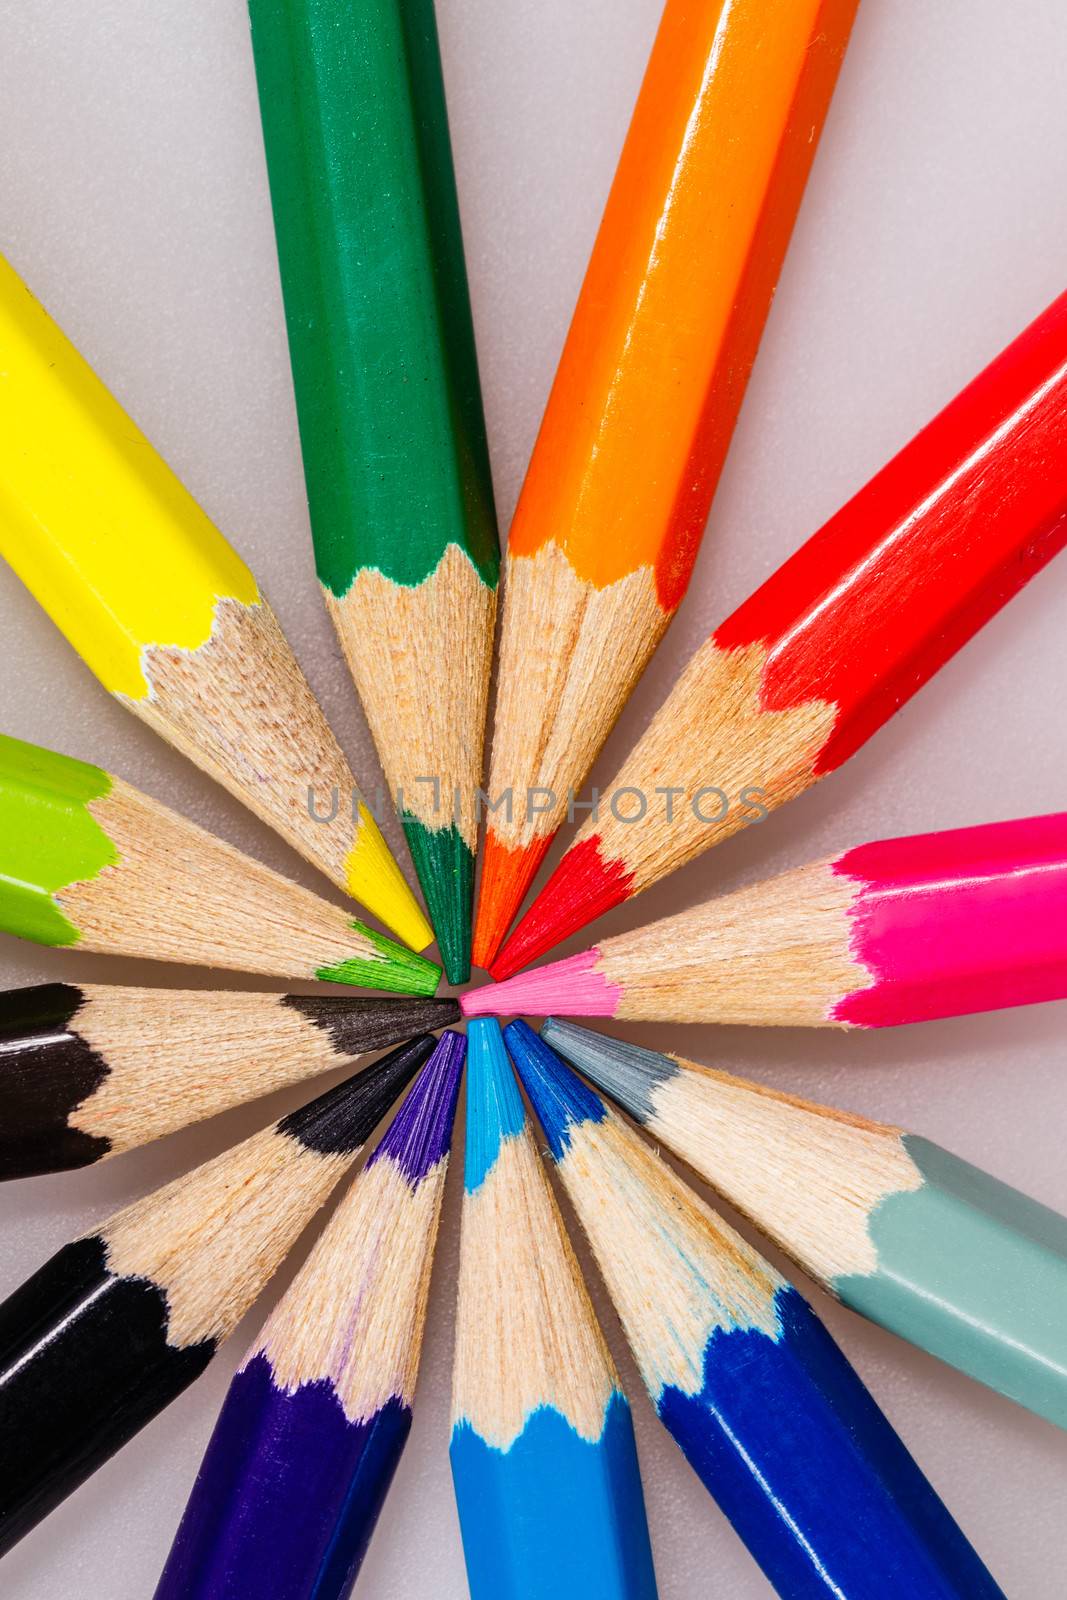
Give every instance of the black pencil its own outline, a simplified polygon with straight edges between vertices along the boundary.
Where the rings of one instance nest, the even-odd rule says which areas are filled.
[[[451,999],[287,995],[217,991],[182,991],[55,983],[0,993],[0,1180],[84,1167],[283,1087],[351,1063],[361,1055],[456,1021],[459,1005]]]
[[[367,1069],[195,1170],[119,1212],[97,1229],[63,1247],[0,1306],[0,1555],[5,1553],[205,1369],[399,1093],[437,1044],[424,1034]]]

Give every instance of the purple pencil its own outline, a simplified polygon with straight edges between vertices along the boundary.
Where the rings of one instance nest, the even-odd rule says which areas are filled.
[[[269,1318],[231,1384],[156,1592],[156,1600],[212,1600],[267,1592],[293,1600],[341,1600],[354,1583],[410,1429],[432,1260],[466,1044],[463,1036],[446,1030],[385,1134],[289,1290]]]

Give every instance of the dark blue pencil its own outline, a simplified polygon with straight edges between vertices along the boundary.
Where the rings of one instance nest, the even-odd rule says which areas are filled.
[[[553,1157],[597,1257],[657,1412],[778,1592],[795,1600],[1004,1600],[1000,1590],[844,1356],[798,1292],[703,1203],[524,1022],[506,1028],[506,1042],[547,1136]]]

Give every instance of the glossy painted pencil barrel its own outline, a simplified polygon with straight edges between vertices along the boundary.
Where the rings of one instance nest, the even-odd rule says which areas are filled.
[[[0,1180],[83,1167],[138,1146],[233,1106],[355,1061],[363,1054],[457,1020],[460,1008],[453,1000],[285,995],[144,989],[59,983],[0,993]]]
[[[1067,1219],[922,1137],[782,1094],[673,1056],[646,1050],[552,1018],[541,1031],[548,1042],[697,1172],[841,1302],[1064,1428],[1067,1422]]]
[[[38,943],[301,978],[314,978],[416,994],[433,994],[441,969],[348,916],[345,912],[270,870],[97,767],[0,734],[0,930]]]
[[[857,0],[803,0],[769,6],[760,0],[692,6],[685,0],[667,1],[508,539],[500,672],[489,793],[514,792],[513,811],[489,817],[475,943],[476,964],[490,966],[556,831],[685,592],[855,14]]]
[[[833,1340],[795,1289],[708,1208],[524,1023],[515,1022],[504,1035],[615,1302],[656,1410],[777,1591],[791,1600],[904,1600],[1003,1600],[1000,1590]]]
[[[475,957],[488,966],[576,792],[685,591],[855,12],[855,0],[814,0],[770,8],[758,3],[695,7],[668,0],[508,540],[499,699],[494,730],[490,793],[515,792],[513,815],[489,818]],[[534,813],[532,793],[555,799]]]
[[[495,978],[505,978],[567,936],[808,787],[847,759],[1062,548],[1067,537],[1067,297],[1062,295],[772,576],[695,653],[672,692],[602,797],[599,819],[585,822],[551,880],[491,969]]]
[[[470,1024],[464,1212],[459,1280],[450,1457],[472,1600],[558,1600],[565,1596],[596,1595],[598,1600],[654,1600],[657,1592],[630,1412],[528,1128],[519,1091],[496,1022],[484,1020]]]
[[[0,465],[0,551],[92,670],[117,699],[225,786],[330,878],[418,950],[430,942],[431,931],[356,788],[354,777],[253,575],[9,266],[0,259],[0,430],[5,446]],[[334,818],[312,817],[309,796],[334,792]]]
[[[410,1428],[428,1286],[465,1045],[462,1036],[447,1031],[437,1045],[361,1176],[354,1182],[293,1285],[269,1318],[230,1387],[155,1595],[158,1600],[206,1600],[255,1595],[341,1600],[351,1592]]]
[[[870,843],[609,940],[592,949],[463,996],[465,1014],[559,1014],[702,1023],[878,1028],[1067,997],[1067,812]]]
[[[404,825],[450,980],[462,983],[468,974],[476,789],[479,785],[499,554],[433,0],[366,0],[355,25],[348,0],[250,0],[252,34],[318,574]]]
[[[425,1035],[209,1163],[120,1212],[92,1234],[65,1246],[0,1306],[0,1552],[4,1553],[198,1376],[238,1322],[404,1085],[430,1054],[436,1041]]]

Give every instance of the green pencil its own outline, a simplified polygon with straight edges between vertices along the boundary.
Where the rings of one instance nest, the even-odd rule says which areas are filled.
[[[469,977],[471,903],[485,718],[499,552],[433,0],[363,0],[357,11],[345,0],[250,0],[253,41],[317,568],[324,594],[401,815],[450,981]]]
[[[0,930],[42,944],[305,979],[317,978],[373,988],[428,995],[435,992],[441,969],[351,918],[347,912],[278,874],[96,766],[0,734]]]

